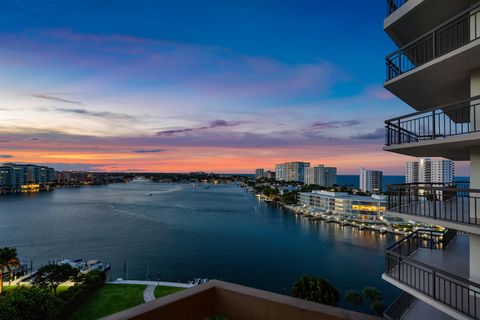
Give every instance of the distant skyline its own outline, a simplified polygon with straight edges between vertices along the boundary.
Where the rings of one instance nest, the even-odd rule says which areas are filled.
[[[45,164],[63,170],[191,172],[200,171],[251,173],[257,166],[273,170],[275,163],[298,160],[338,167],[339,174],[358,174],[360,167],[383,170],[387,174],[403,174],[403,163],[411,158],[382,151],[384,120],[414,111],[382,88],[385,75],[384,57],[396,48],[381,29],[386,4],[376,1],[191,1],[51,1],[40,3],[32,1],[8,0],[0,4],[0,136],[0,162],[27,162]],[[457,175],[468,175],[467,164],[457,163]]]

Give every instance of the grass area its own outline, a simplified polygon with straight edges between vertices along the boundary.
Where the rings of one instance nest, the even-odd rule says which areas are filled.
[[[19,286],[5,286],[5,284],[3,288],[4,292],[8,292],[15,289],[15,288],[19,288]],[[70,287],[68,286],[59,286],[57,289],[57,294],[61,293],[61,292],[65,291]],[[52,295],[53,293],[53,288],[52,290]]]
[[[96,319],[124,310],[142,303],[144,302],[143,295],[146,285],[126,284],[107,284],[92,295],[85,304],[81,307],[72,315],[71,319],[76,320],[89,320]]]
[[[185,288],[172,287],[166,286],[157,286],[154,291],[154,294],[155,298],[159,298],[176,292],[184,290]]]

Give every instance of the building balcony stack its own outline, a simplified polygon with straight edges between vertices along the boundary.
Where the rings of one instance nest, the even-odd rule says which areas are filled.
[[[408,156],[423,157],[440,157],[448,160],[433,160],[425,159],[407,164],[407,184],[388,186],[387,214],[449,229],[448,236],[427,238],[418,231],[401,240],[387,250],[387,268],[382,278],[406,292],[387,312],[386,316],[392,319],[417,319],[423,308],[424,314],[440,319],[480,319],[480,113],[480,0],[387,0],[387,16],[384,21],[384,30],[400,48],[386,57],[386,77],[385,88],[412,107],[416,112],[386,120],[386,133],[385,150]],[[470,161],[470,181],[463,183],[453,181],[454,167],[449,160]],[[434,173],[425,174],[423,166],[437,167]]]

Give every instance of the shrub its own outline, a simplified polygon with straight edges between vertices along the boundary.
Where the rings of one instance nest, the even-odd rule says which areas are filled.
[[[12,290],[0,297],[0,320],[50,320],[57,319],[61,306],[61,302],[57,297],[53,295],[49,289],[38,287],[20,287]]]

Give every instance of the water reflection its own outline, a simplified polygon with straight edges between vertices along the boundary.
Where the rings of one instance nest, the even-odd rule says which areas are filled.
[[[112,263],[114,277],[124,277],[123,262],[127,260],[129,277],[188,281],[195,277],[216,278],[283,293],[289,293],[292,283],[303,273],[315,274],[327,278],[342,291],[353,288],[359,290],[368,285],[376,286],[383,291],[388,303],[399,292],[380,279],[384,269],[383,248],[395,239],[391,236],[322,221],[314,221],[268,205],[234,185],[216,185],[207,189],[186,185],[143,183],[132,182],[127,184],[55,190],[51,192],[0,198],[0,246],[17,246],[21,259],[34,261],[37,266],[50,260],[64,258],[100,259]],[[369,270],[360,276],[350,271],[355,270]]]

